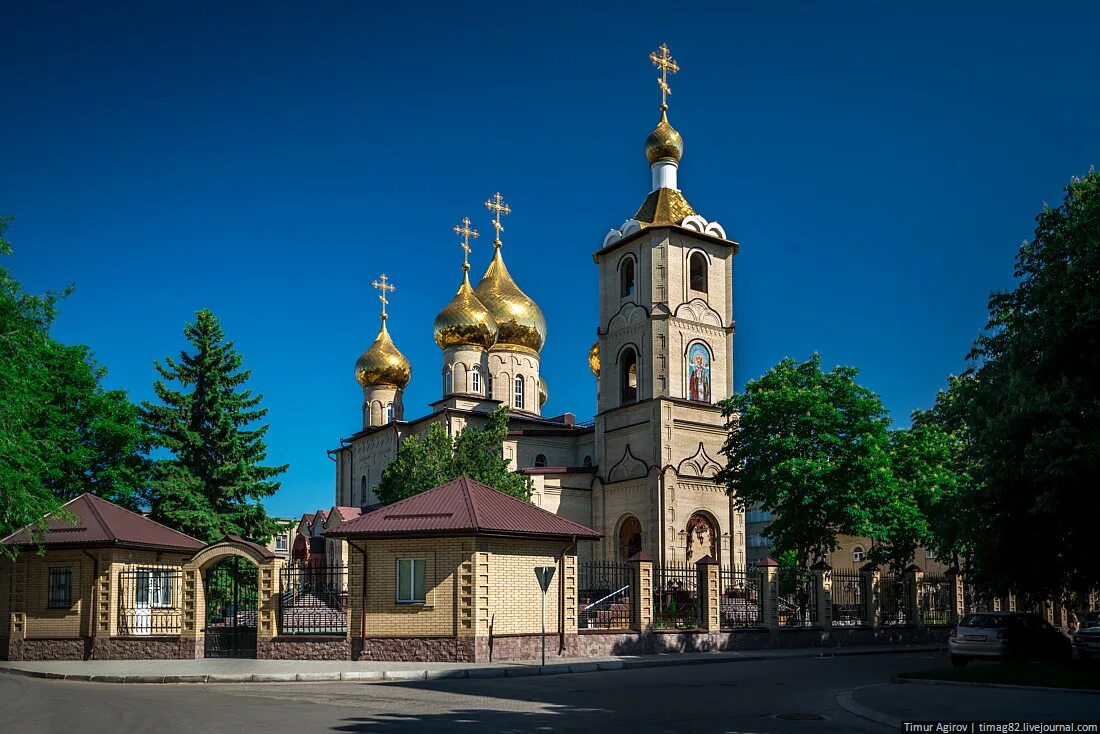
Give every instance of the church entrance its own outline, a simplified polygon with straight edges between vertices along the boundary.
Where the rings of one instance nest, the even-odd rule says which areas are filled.
[[[258,611],[257,566],[245,558],[234,555],[222,559],[206,571],[204,580],[206,620],[204,651],[207,658],[255,658],[256,651]]]
[[[619,546],[618,551],[620,561],[626,561],[642,550],[642,542],[641,527],[638,518],[632,515],[628,515],[621,522],[618,535]]]

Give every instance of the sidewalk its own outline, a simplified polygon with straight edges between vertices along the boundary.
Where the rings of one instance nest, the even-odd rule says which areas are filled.
[[[875,655],[941,651],[942,645],[878,645],[846,648],[804,648],[731,652],[687,653],[569,659],[541,666],[537,661],[498,663],[359,662],[339,660],[262,660],[240,659],[68,661],[0,661],[0,672],[41,678],[114,683],[249,683],[346,681],[373,682],[566,674],[653,667],[863,655]]]

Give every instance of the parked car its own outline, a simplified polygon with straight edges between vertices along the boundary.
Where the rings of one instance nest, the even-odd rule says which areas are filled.
[[[967,614],[951,632],[948,645],[952,663],[955,667],[964,667],[971,659],[1002,660],[1060,660],[1067,661],[1072,659],[1073,644],[1068,636],[1035,614],[1018,612],[977,612]]]
[[[1079,657],[1082,661],[1087,661],[1100,658],[1100,612],[1089,612],[1074,637],[1074,641]]]

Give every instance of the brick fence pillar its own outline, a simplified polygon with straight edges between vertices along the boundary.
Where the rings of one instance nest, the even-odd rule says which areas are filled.
[[[651,557],[640,551],[628,560],[631,570],[631,617],[632,627],[641,632],[646,632],[650,630],[653,620],[653,563]]]
[[[906,568],[903,577],[903,588],[905,595],[905,602],[906,619],[909,624],[923,625],[924,621],[920,601],[920,585],[923,578],[923,572],[915,563]]]
[[[778,562],[769,556],[757,563],[757,570],[760,575],[760,625],[774,631],[779,629],[778,615],[777,592]]]
[[[864,625],[875,629],[881,626],[882,616],[881,583],[881,573],[877,567],[871,564],[867,564],[860,570],[863,580]]]
[[[815,591],[817,625],[827,632],[832,629],[832,581],[831,566],[824,561],[818,561],[811,569]]]
[[[700,615],[699,625],[702,630],[709,631],[719,631],[721,624],[720,617],[719,562],[710,555],[706,555],[696,563],[698,599]]]
[[[963,579],[962,575],[959,569],[953,567],[948,569],[945,575],[948,585],[948,623],[952,625],[957,625],[965,612],[965,605]]]

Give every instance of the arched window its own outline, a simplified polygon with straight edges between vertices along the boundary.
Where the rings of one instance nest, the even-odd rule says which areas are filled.
[[[634,402],[637,398],[638,376],[637,356],[634,350],[629,348],[623,351],[620,360],[620,373],[621,403],[627,403]]]
[[[453,376],[451,368],[448,366],[445,370],[444,379],[444,395],[450,395],[453,391]]]
[[[389,424],[393,423],[394,419],[394,404],[391,402],[386,405],[386,423]]]
[[[852,558],[854,563],[860,563],[864,561],[865,556],[863,547],[857,546],[852,549]]]
[[[642,551],[642,535],[640,523],[637,517],[629,515],[621,521],[618,534],[619,548],[619,561],[625,561]]]
[[[545,467],[547,464],[547,459],[545,455],[540,453],[535,457],[534,466],[537,467]]]
[[[481,394],[481,373],[479,365],[473,365],[471,372],[471,391],[476,394]]]
[[[524,379],[521,375],[517,375],[514,380],[514,407],[518,409],[524,409]]]
[[[587,468],[591,468],[593,464],[592,456],[586,455],[583,460],[583,466]]]
[[[689,286],[691,290],[698,291],[705,293],[708,292],[708,263],[707,256],[701,252],[694,252],[689,259]]]
[[[361,478],[360,506],[365,506],[367,503],[367,478],[365,474]]]
[[[634,295],[635,289],[635,263],[634,258],[628,256],[621,262],[620,272],[621,297],[624,298]]]

